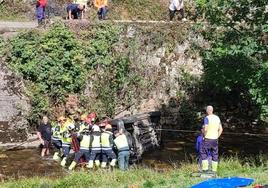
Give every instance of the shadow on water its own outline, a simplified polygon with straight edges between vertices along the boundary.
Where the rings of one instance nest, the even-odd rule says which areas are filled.
[[[55,178],[66,175],[66,171],[62,169],[58,163],[51,160],[45,160],[40,157],[39,149],[24,149],[26,150],[7,151],[3,153],[0,153],[0,174],[4,175],[8,179],[12,178],[16,179],[25,177],[42,176],[42,177],[46,176],[51,178]],[[163,143],[161,147],[144,154],[142,162],[139,166],[153,169],[160,172],[167,171],[180,166],[181,163],[189,162],[194,163],[196,162],[195,142],[197,135],[192,133],[180,133],[172,137],[164,137]],[[267,157],[268,153],[268,136],[262,138],[250,136],[243,136],[223,135],[220,140],[220,158],[225,157],[236,156],[241,159],[241,161],[256,165],[260,165],[262,161],[261,162],[260,153]]]
[[[175,168],[186,162],[195,163],[197,162],[197,155],[195,149],[195,145],[197,134],[189,133],[181,133],[174,137],[164,139],[163,142],[162,148],[146,153],[143,157],[143,161],[144,165],[155,169],[159,171],[163,171]],[[222,135],[219,141],[219,148],[220,158],[238,157],[242,163],[246,163],[254,165],[261,165],[263,158],[267,158],[268,154],[268,135],[265,137],[259,137],[243,135],[244,136],[235,136],[226,134]]]

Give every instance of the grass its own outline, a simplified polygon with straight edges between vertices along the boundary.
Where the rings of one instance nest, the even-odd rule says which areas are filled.
[[[119,187],[126,188],[133,187],[153,188],[151,187],[180,188],[184,188],[189,187],[204,180],[205,179],[191,177],[191,173],[195,171],[197,167],[196,164],[183,163],[179,168],[164,172],[157,172],[150,169],[146,169],[134,168],[126,172],[124,172],[117,170],[110,172],[102,170],[98,170],[94,172],[85,172],[81,171],[72,173],[62,178],[53,179],[38,177],[13,181],[10,180],[1,184],[0,187],[7,188],[19,187],[24,188],[30,188],[41,187],[46,188],[85,187]],[[268,172],[267,165],[264,164],[260,166],[246,164],[242,164],[237,158],[229,158],[221,161],[218,173],[219,177],[224,177],[235,176],[251,178],[255,179],[254,185],[257,184],[268,184]]]
[[[108,15],[108,19],[115,20],[127,19],[134,20],[168,20],[168,6],[169,2],[165,0],[115,0],[109,1],[108,8],[109,10]],[[20,0],[14,0],[10,1],[8,0],[1,4],[0,5],[0,20],[25,21],[35,20],[35,4],[27,4]],[[95,7],[88,10],[87,15],[87,19],[92,20],[98,20],[96,15],[97,11]],[[56,0],[56,2],[60,4],[68,2],[68,0]],[[62,10],[64,7],[62,5]],[[64,13],[67,11],[63,11]],[[61,15],[64,16],[66,15]]]
[[[26,21],[33,20],[35,15],[34,14],[34,8],[33,10],[34,5],[27,4],[20,0],[16,0],[10,1],[12,0],[8,0],[1,4],[0,5],[0,20],[13,21]]]

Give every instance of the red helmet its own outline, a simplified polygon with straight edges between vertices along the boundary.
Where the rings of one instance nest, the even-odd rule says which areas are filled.
[[[91,120],[95,120],[97,116],[97,115],[94,111],[92,114],[91,112],[88,116],[88,118],[93,119]]]
[[[94,120],[95,122],[95,120],[97,116],[98,115],[94,112],[92,113],[90,113],[87,117],[85,121],[86,123],[91,124]]]

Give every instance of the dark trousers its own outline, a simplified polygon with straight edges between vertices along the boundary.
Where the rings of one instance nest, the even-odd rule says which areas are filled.
[[[68,146],[64,145],[62,146],[63,152],[63,157],[67,157],[69,155],[71,147],[70,145]]]
[[[202,142],[200,154],[201,155],[201,159],[204,160],[208,160],[210,155],[211,155],[212,159],[212,161],[213,161],[217,162],[218,160],[218,140],[216,139],[206,139]]]
[[[76,154],[75,152],[75,156],[74,160],[77,164],[78,163],[81,157],[84,156],[87,163],[89,161],[90,155],[90,151],[88,150],[80,149]]]
[[[102,162],[108,162],[108,159],[116,159],[116,156],[113,150],[111,149],[105,149],[107,150],[102,150]]]
[[[41,21],[45,19],[45,7],[41,6],[42,5],[37,5],[36,8],[36,17],[38,21],[38,23],[43,22]]]
[[[52,143],[54,147],[58,150],[60,150],[62,148],[62,144],[61,140],[52,139]]]
[[[184,18],[184,9],[176,10],[173,11],[169,9],[169,14],[170,20],[171,22],[174,18],[177,11],[178,12],[180,13],[182,18]]]
[[[103,7],[99,9],[98,12],[98,18],[101,20],[105,19],[108,11],[107,7]]]
[[[101,150],[91,150],[91,151],[90,155],[89,160],[100,160],[101,154]]]

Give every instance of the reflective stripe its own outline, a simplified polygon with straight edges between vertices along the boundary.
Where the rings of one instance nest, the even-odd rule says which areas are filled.
[[[87,150],[87,151],[91,149],[84,147],[80,147],[80,150]]]
[[[97,149],[97,151],[102,149],[99,147],[95,147],[90,149],[93,151],[96,151]]]
[[[111,147],[103,147],[100,149],[105,150],[111,150],[113,148]]]
[[[62,147],[70,147],[72,145],[69,143],[62,143]]]
[[[62,140],[58,137],[54,137],[53,135],[52,140]]]
[[[110,143],[110,137],[113,135],[111,134],[113,133],[109,132],[106,131],[102,133],[101,136],[101,144],[102,148],[111,148],[112,147],[112,143]]]

